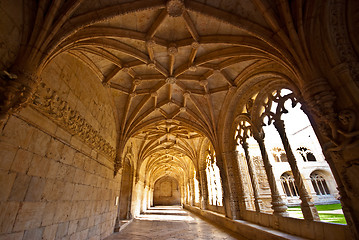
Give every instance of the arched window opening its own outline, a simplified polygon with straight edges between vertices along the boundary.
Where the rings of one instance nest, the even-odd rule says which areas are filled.
[[[317,161],[315,156],[314,155],[311,151],[311,150],[307,148],[302,146],[302,147],[297,148],[297,153],[298,151],[301,156],[304,162],[313,161]]]
[[[215,155],[216,154],[211,152],[211,149],[209,149],[208,152],[206,159],[206,165],[207,163],[206,170],[207,177],[208,191],[208,198],[209,204],[216,206],[223,206],[223,197],[222,186],[221,182],[219,169],[216,163],[216,159]]]
[[[330,192],[327,184],[325,178],[317,173],[312,173],[310,176],[313,187],[317,195],[330,195]]]
[[[306,154],[308,161],[316,161],[316,159],[313,153],[309,152]]]
[[[289,197],[297,197],[299,196],[298,191],[298,189],[295,183],[294,179],[292,175],[288,173],[283,173],[280,178],[282,186],[284,191],[288,198]]]

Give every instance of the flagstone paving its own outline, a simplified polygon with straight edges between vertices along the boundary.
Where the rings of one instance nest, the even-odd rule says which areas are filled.
[[[124,229],[120,232],[112,235],[105,240],[127,239],[136,240],[154,239],[159,240],[174,240],[201,239],[205,240],[216,239],[230,240],[235,239],[245,240],[247,239],[234,233],[230,233],[207,222],[193,214],[188,212],[180,207],[155,207],[148,210],[143,214],[138,217]]]

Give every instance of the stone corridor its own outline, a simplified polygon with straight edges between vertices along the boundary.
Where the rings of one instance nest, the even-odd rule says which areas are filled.
[[[208,221],[251,240],[316,239],[322,240],[359,239],[359,0],[303,1],[299,0],[53,0],[0,0],[0,240],[38,240],[167,239],[239,239],[204,221]],[[324,222],[318,214],[316,205],[341,204],[346,224]],[[290,216],[290,206],[300,206],[302,218]],[[179,205],[185,208],[153,208],[157,206]],[[125,228],[120,223],[129,223]]]
[[[198,239],[209,240],[214,239],[218,240],[221,239],[226,240],[237,239],[244,240],[248,239],[232,232],[231,233],[205,221],[197,216],[183,209],[179,206],[156,206],[158,207],[153,207],[147,210],[121,231],[110,236],[105,240],[131,239],[132,240],[148,240],[152,239],[161,240],[172,240],[179,239],[183,240]]]

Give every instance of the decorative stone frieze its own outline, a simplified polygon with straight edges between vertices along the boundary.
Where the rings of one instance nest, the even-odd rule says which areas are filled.
[[[41,112],[56,123],[70,132],[71,134],[79,136],[84,142],[92,148],[104,154],[114,161],[115,157],[115,150],[89,123],[76,111],[71,108],[68,103],[60,98],[55,91],[49,88],[43,83],[41,83],[38,88],[33,97],[32,103],[32,107],[36,109]]]

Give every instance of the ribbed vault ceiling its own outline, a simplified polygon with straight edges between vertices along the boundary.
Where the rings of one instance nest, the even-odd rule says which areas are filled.
[[[172,175],[179,179],[190,165],[198,167],[198,152],[204,139],[208,138],[213,142],[217,137],[218,123],[225,110],[222,105],[231,93],[246,80],[256,75],[259,68],[263,69],[274,64],[281,64],[290,72],[292,71],[283,59],[289,54],[275,44],[270,33],[266,28],[262,14],[255,7],[251,1],[215,1],[206,5],[199,2],[174,0],[170,1],[140,1],[106,8],[102,2],[98,7],[95,2],[81,4],[72,21],[74,27],[81,22],[88,25],[77,31],[57,46],[58,52],[68,52],[87,64],[102,82],[104,86],[110,88],[118,111],[120,135],[119,140],[122,149],[129,139],[136,139],[140,146],[139,163],[144,163],[147,172],[154,178],[164,175]],[[93,16],[104,20],[90,22]],[[215,7],[226,8],[226,12]],[[268,72],[266,77],[271,77],[272,73]],[[106,19],[105,14],[112,16]],[[291,58],[285,60],[290,63]]]

